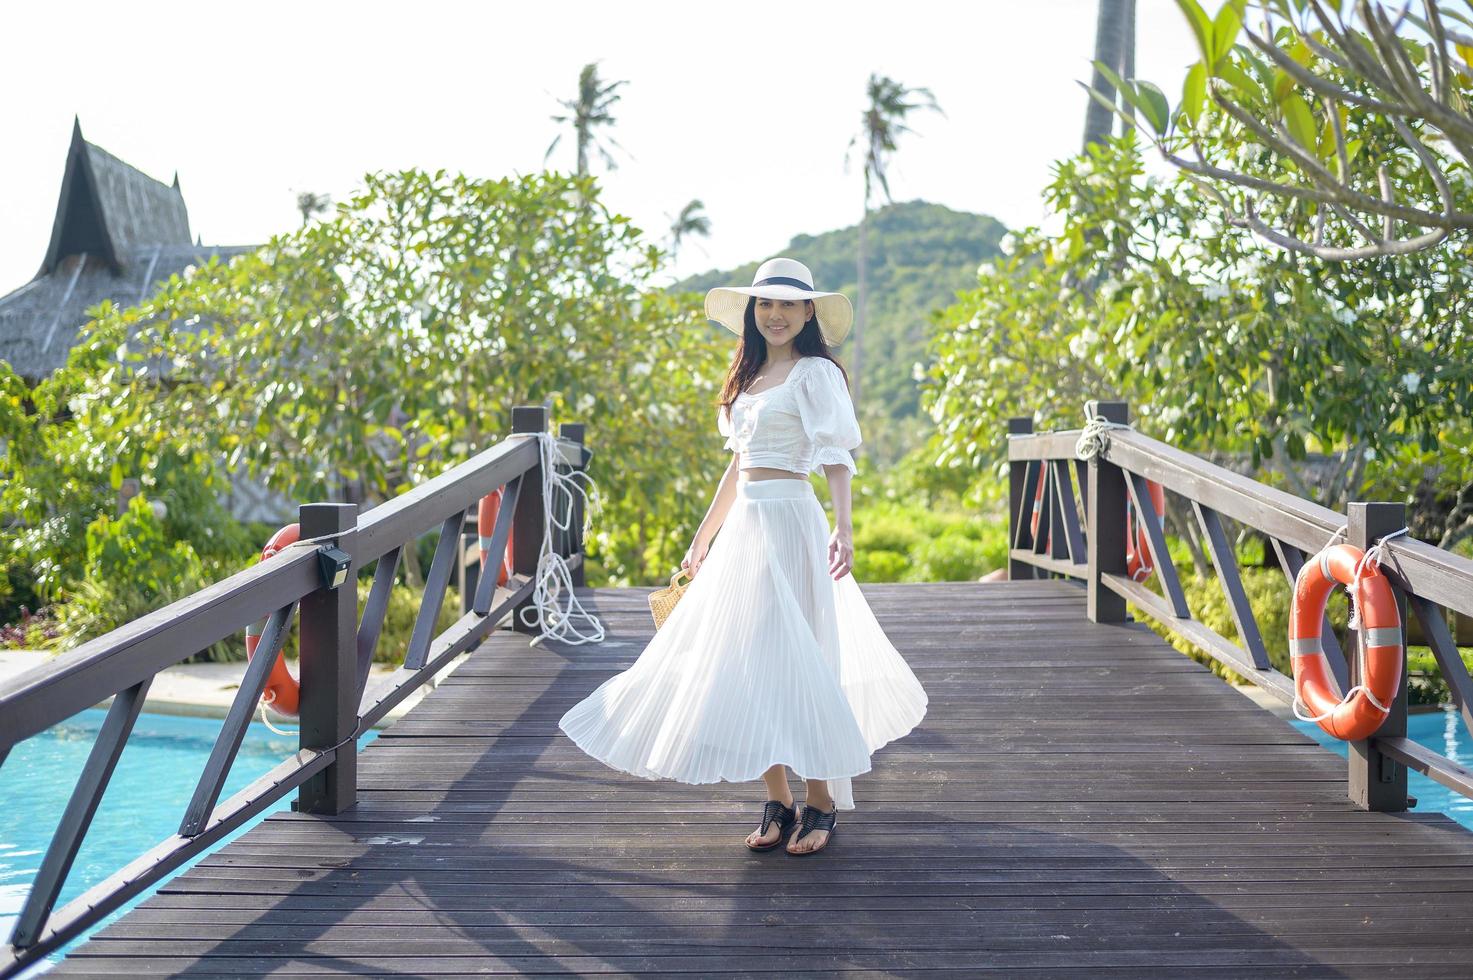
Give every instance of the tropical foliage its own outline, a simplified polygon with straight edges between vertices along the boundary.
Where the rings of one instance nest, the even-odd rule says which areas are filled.
[[[849,144],[849,154],[861,149],[864,193],[856,262],[857,283],[851,345],[854,374],[852,395],[858,412],[863,413],[866,403],[864,344],[869,327],[869,225],[872,202],[882,194],[885,204],[893,204],[889,186],[889,169],[901,135],[914,131],[905,123],[912,113],[922,110],[941,111],[932,93],[927,88],[911,88],[878,73],[871,73],[866,86],[867,103],[861,117],[861,127]]]
[[[993,491],[1007,416],[1033,413],[1043,428],[1077,427],[1088,396],[1129,400],[1143,430],[1199,454],[1238,453],[1333,507],[1374,485],[1384,494],[1444,496],[1473,475],[1473,435],[1468,422],[1473,390],[1464,299],[1469,286],[1466,256],[1445,250],[1379,260],[1371,269],[1329,265],[1289,251],[1265,250],[1251,235],[1217,220],[1216,199],[1186,179],[1147,179],[1133,141],[1117,140],[1060,163],[1045,196],[1064,224],[1058,235],[1028,228],[1013,235],[1006,256],[984,266],[978,284],[948,312],[932,346],[935,357],[926,404],[937,424],[940,465],[975,473],[978,493]],[[1335,474],[1316,487],[1300,477],[1308,453],[1329,454]]]
[[[1432,248],[1452,235],[1465,238],[1473,223],[1473,185],[1467,180],[1473,144],[1473,18],[1434,0],[1394,8],[1369,0],[1332,4],[1301,0],[1264,0],[1251,18],[1246,0],[1228,0],[1211,16],[1194,0],[1177,0],[1196,36],[1201,58],[1188,72],[1175,110],[1162,90],[1146,81],[1119,79],[1098,63],[1096,68],[1149,123],[1148,133],[1168,160],[1203,182],[1219,200],[1219,219],[1252,231],[1273,244],[1324,259],[1341,261],[1401,254]]]
[[[603,509],[593,523],[590,574],[618,583],[650,580],[677,563],[724,462],[712,448],[716,384],[726,349],[690,307],[649,286],[661,256],[627,220],[603,209],[591,180],[550,175],[482,181],[436,173],[376,174],[332,216],[274,240],[257,252],[174,279],[136,308],[100,307],[65,368],[28,394],[13,375],[0,377],[0,434],[6,441],[0,511],[12,517],[4,541],[11,605],[70,598],[89,580],[88,526],[116,509],[116,489],[126,477],[140,481],[143,497],[167,504],[160,534],[193,550],[205,574],[241,566],[261,544],[224,513],[215,497],[232,473],[248,473],[293,500],[344,499],[367,505],[403,491],[504,436],[514,404],[546,404],[557,421],[587,421]]]
[[[589,161],[591,152],[596,152],[610,171],[617,169],[617,162],[599,137],[599,131],[611,128],[614,124],[613,108],[621,98],[617,90],[628,82],[622,80],[606,81],[599,77],[598,63],[585,64],[579,74],[577,95],[573,99],[558,100],[565,112],[551,116],[553,122],[572,129],[576,152],[576,175],[581,177],[589,175]],[[548,147],[544,157],[545,164],[566,134],[560,131]],[[612,136],[604,136],[609,145],[622,150]]]

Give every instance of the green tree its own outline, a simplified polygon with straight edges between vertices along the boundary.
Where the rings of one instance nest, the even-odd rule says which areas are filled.
[[[669,251],[672,258],[677,255],[682,244],[690,237],[709,237],[711,229],[710,217],[705,213],[703,201],[693,198],[671,221],[669,237]]]
[[[886,203],[893,203],[888,182],[889,168],[900,136],[913,131],[905,123],[911,113],[921,109],[932,109],[944,115],[929,89],[907,87],[888,77],[872,72],[866,86],[867,103],[861,119],[861,127],[849,144],[849,154],[858,146],[863,151],[863,214],[860,224],[857,275],[856,317],[854,327],[852,394],[857,411],[861,405],[863,370],[863,337],[866,324],[867,228],[872,202],[881,193]]]
[[[41,536],[54,556],[84,555],[75,542],[91,521],[114,508],[108,481],[140,475],[166,486],[173,475],[220,489],[226,473],[249,473],[294,500],[348,499],[367,506],[408,489],[505,437],[514,404],[547,404],[554,419],[586,421],[604,511],[594,518],[590,540],[592,580],[641,583],[669,576],[701,515],[701,495],[720,472],[713,412],[725,351],[692,306],[649,285],[663,258],[626,219],[603,208],[592,180],[545,174],[491,181],[412,171],[374,176],[330,217],[278,238],[227,265],[212,262],[171,281],[139,307],[99,307],[64,370],[33,392],[39,412],[5,411],[8,426],[19,430],[9,457],[0,511],[18,517],[7,544]],[[237,553],[247,561],[258,541]]]
[[[997,485],[1006,417],[1032,412],[1043,428],[1077,428],[1086,397],[1120,397],[1131,403],[1141,429],[1198,454],[1240,453],[1300,494],[1339,508],[1348,497],[1371,488],[1421,504],[1424,489],[1436,497],[1473,476],[1473,343],[1465,327],[1472,274],[1467,254],[1424,253],[1382,259],[1369,269],[1323,263],[1290,251],[1264,251],[1247,231],[1218,223],[1217,200],[1189,179],[1146,179],[1133,140],[1115,140],[1061,163],[1045,196],[1064,224],[1058,235],[1030,229],[1014,233],[1007,257],[984,266],[976,289],[961,295],[932,338],[936,363],[924,401],[939,427],[936,450],[942,465],[975,472],[978,495]],[[1304,460],[1311,452],[1328,457],[1312,478]]]
[[[1227,0],[1212,17],[1194,0],[1177,0],[1197,38],[1201,58],[1188,72],[1177,108],[1151,83],[1105,76],[1108,84],[1119,84],[1123,98],[1150,118],[1149,136],[1167,159],[1211,188],[1221,198],[1221,218],[1278,246],[1336,262],[1424,251],[1473,227],[1473,187],[1466,178],[1473,146],[1473,20],[1433,0],[1424,0],[1420,17],[1407,4],[1396,10],[1365,0],[1333,5],[1295,0],[1265,0],[1261,27],[1245,23],[1246,0]]]
[[[570,100],[559,100],[567,114],[552,115],[551,120],[561,126],[571,124],[576,144],[576,176],[588,176],[590,150],[597,151],[610,171],[617,168],[616,161],[599,139],[596,130],[614,126],[613,106],[621,99],[617,90],[628,82],[621,80],[605,82],[599,78],[597,61],[586,65],[580,70],[577,96]],[[559,144],[564,134],[560,132],[548,147],[544,159],[544,164]],[[622,149],[612,137],[607,136],[608,143],[615,148]]]
[[[302,192],[297,195],[297,208],[302,216],[302,222],[305,226],[312,217],[326,212],[331,203],[330,195],[311,192]]]

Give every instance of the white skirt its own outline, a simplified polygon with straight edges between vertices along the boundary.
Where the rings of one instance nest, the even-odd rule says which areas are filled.
[[[558,726],[580,749],[609,767],[646,778],[664,778],[692,784],[754,781],[775,764],[785,764],[804,779],[827,780],[838,809],[854,809],[850,777],[870,771],[872,752],[915,728],[925,714],[928,698],[916,677],[883,632],[850,572],[835,581],[827,571],[828,520],[809,480],[741,480],[733,505],[701,567],[672,613],[630,668],[610,678],[562,716]]]

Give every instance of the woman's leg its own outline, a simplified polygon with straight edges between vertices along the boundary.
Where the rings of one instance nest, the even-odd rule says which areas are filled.
[[[781,764],[776,764],[763,773],[763,780],[766,787],[767,799],[781,801],[785,806],[792,807],[794,803],[785,766]],[[779,825],[775,822],[769,825],[766,835],[755,831],[747,837],[747,843],[754,845],[773,842],[778,839],[780,832]]]
[[[818,810],[826,812],[834,810],[835,804],[825,780],[807,780],[805,806],[811,806]],[[799,841],[795,840],[801,829],[801,822],[793,831],[786,849],[795,852],[808,851],[823,845],[829,836],[829,831],[818,829],[812,830]]]

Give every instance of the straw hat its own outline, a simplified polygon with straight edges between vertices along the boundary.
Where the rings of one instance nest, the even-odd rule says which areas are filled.
[[[815,312],[823,338],[829,346],[837,346],[847,334],[853,322],[853,311],[849,300],[841,293],[816,291],[813,286],[812,274],[806,265],[793,259],[779,257],[768,260],[756,269],[751,287],[715,287],[708,292],[705,301],[705,312],[708,318],[720,323],[739,336],[743,333],[745,309],[749,296],[783,300],[812,300],[815,305]]]

